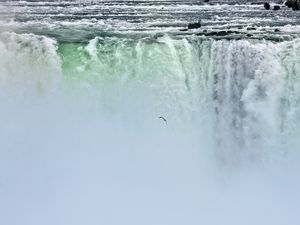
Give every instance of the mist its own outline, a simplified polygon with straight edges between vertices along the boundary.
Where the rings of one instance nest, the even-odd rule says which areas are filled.
[[[22,224],[27,225],[50,224],[181,224],[297,224],[299,220],[299,167],[298,160],[300,155],[295,153],[271,162],[263,159],[259,162],[246,162],[234,166],[218,161],[209,139],[192,130],[181,131],[172,129],[156,118],[150,123],[146,122],[137,126],[130,122],[124,121],[102,119],[101,115],[88,117],[88,111],[81,108],[63,106],[56,100],[40,99],[13,106],[1,102],[1,167],[0,172],[1,224]],[[290,147],[296,151],[297,142]]]

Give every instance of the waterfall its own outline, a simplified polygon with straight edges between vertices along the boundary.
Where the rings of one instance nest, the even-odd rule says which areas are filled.
[[[41,35],[1,32],[0,37],[0,134],[1,138],[0,147],[0,223],[30,225],[44,224],[48,225],[117,224],[261,224],[296,224],[299,219],[298,215],[299,203],[298,154],[300,117],[300,78],[300,40],[277,42],[262,40],[226,40],[202,39],[194,36],[178,38],[167,35],[143,38],[115,37],[97,37],[85,42],[65,42]],[[160,115],[167,119],[167,123],[161,120]]]
[[[4,91],[16,90],[24,98],[26,94],[37,95],[58,91],[69,97],[84,99],[90,101],[91,110],[105,112],[113,117],[117,115],[122,117],[130,110],[134,111],[134,118],[139,123],[155,119],[160,115],[167,116],[170,125],[177,129],[199,129],[213,136],[217,154],[220,160],[236,162],[242,159],[261,160],[264,156],[285,154],[288,150],[284,145],[288,138],[297,137],[299,121],[299,98],[297,92],[299,84],[298,72],[300,52],[297,47],[300,43],[299,39],[277,43],[253,40],[201,40],[194,38],[186,39],[173,39],[167,36],[152,39],[146,38],[137,40],[124,38],[96,38],[86,43],[58,43],[52,39],[41,36],[4,33],[1,37],[1,85]]]

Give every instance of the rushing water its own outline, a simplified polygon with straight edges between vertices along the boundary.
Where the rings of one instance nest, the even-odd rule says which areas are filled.
[[[300,63],[299,12],[284,7],[282,2],[272,2],[283,7],[278,11],[265,11],[260,1],[179,1],[88,1],[28,0],[24,1],[1,1],[0,7],[0,223],[10,225],[154,224],[171,225],[175,224],[296,225],[300,223],[299,141],[300,135]],[[188,23],[200,20],[203,27],[186,31]]]

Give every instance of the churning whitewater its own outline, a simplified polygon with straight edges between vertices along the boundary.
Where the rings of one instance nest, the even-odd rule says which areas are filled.
[[[218,1],[207,3],[196,1],[3,1],[0,6],[0,224],[15,225],[90,225],[98,224],[163,225],[201,224],[208,225],[296,225],[300,223],[299,147],[300,143],[300,46],[298,12],[291,11],[278,1],[271,4],[281,4],[281,12],[264,11],[262,4],[256,1]],[[187,29],[188,24],[199,19],[200,14],[202,26],[198,29]]]

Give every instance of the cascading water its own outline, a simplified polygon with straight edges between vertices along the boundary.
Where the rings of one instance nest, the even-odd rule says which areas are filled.
[[[300,126],[300,40],[287,22],[295,27],[296,13],[288,20],[279,19],[275,22],[286,34],[273,33],[269,18],[271,11],[262,16],[260,6],[248,4],[231,6],[225,1],[211,6],[195,1],[187,3],[183,1],[136,2],[88,1],[26,1],[20,2],[6,1],[0,9],[0,137],[0,224],[16,225],[149,224],[220,224],[297,225],[300,221],[298,214],[300,203],[298,171]],[[195,16],[199,9],[203,14],[207,36],[198,35],[195,30],[180,34],[177,28]],[[253,26],[254,22],[248,18],[250,12],[257,16],[257,22],[261,27],[249,34],[237,27],[237,21],[245,26]],[[221,37],[212,35],[222,28],[227,25],[226,29],[236,29],[232,36]],[[7,15],[8,9],[13,13],[13,19]],[[129,14],[134,8],[136,15]]]
[[[19,35],[12,33],[4,33],[1,38],[2,89],[14,87],[14,93],[19,93],[23,98],[26,92],[39,95],[56,90],[66,95],[69,91],[81,97],[87,96],[94,110],[104,110],[112,116],[122,113],[126,100],[134,101],[136,111],[134,116],[139,122],[156,119],[158,115],[168,116],[169,125],[183,127],[192,126],[196,129],[209,129],[215,139],[215,147],[220,150],[220,157],[230,161],[243,156],[260,158],[262,154],[281,154],[288,149],[282,150],[280,140],[291,132],[295,135],[298,114],[297,99],[295,91],[299,85],[297,81],[297,60],[300,56],[297,48],[299,40],[276,43],[264,41],[242,41],[182,39],[177,40],[166,36],[155,39],[143,39],[139,40],[107,38],[95,38],[86,44],[58,43],[53,39],[31,35]]]

